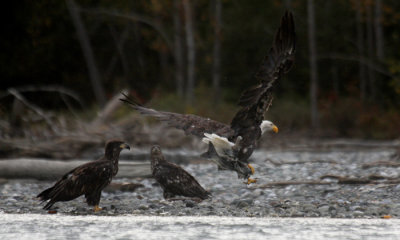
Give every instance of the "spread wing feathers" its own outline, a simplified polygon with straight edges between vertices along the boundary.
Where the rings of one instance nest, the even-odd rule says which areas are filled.
[[[286,12],[281,21],[281,25],[276,33],[273,45],[268,54],[265,58],[260,68],[255,77],[260,80],[260,84],[254,88],[245,91],[239,99],[239,104],[242,108],[235,115],[231,123],[231,127],[235,133],[229,140],[234,142],[237,137],[241,135],[240,150],[238,156],[240,161],[246,161],[251,155],[255,146],[255,142],[260,138],[261,134],[260,125],[264,117],[264,114],[272,102],[272,89],[273,83],[281,77],[284,73],[288,72],[293,64],[295,51],[295,30],[293,16],[290,12]]]
[[[296,36],[294,26],[293,16],[290,12],[286,12],[281,21],[281,25],[276,34],[272,47],[262,63],[260,68],[255,77],[260,80],[260,84],[254,88],[245,91],[239,99],[239,104],[242,108],[235,115],[231,123],[231,128],[236,132],[229,140],[233,142],[240,135],[243,139],[240,144],[239,160],[246,161],[252,153],[255,146],[255,141],[259,139],[261,134],[260,124],[264,118],[264,114],[272,102],[272,84],[288,71],[293,64],[295,49],[295,40]]]
[[[188,114],[182,114],[169,112],[159,111],[149,108],[144,107],[138,104],[133,100],[124,94],[125,98],[120,100],[130,105],[134,109],[140,112],[141,114],[151,116],[157,118],[158,120],[166,122],[170,126],[179,129],[183,130],[186,134],[201,137],[207,132],[212,132],[222,136],[229,136],[233,135],[233,130],[231,130],[230,126],[226,124],[207,118],[201,117],[196,115]]]
[[[258,71],[255,75],[255,78],[259,80],[260,84],[243,92],[239,100],[239,105],[243,107],[251,105],[257,104],[261,97],[265,97],[265,93],[272,87],[273,83],[283,75],[289,71],[293,64],[294,59],[296,39],[294,22],[292,13],[286,11],[284,16],[282,18],[280,27],[276,33],[272,48],[270,49],[268,54],[264,59]]]
[[[89,205],[95,205],[99,203],[100,199],[101,190],[107,186],[110,182],[113,174],[112,164],[110,161],[98,160],[99,161],[90,162],[82,165],[65,174],[60,180],[55,183],[53,187],[46,189],[37,196],[40,200],[45,201],[50,200],[44,207],[44,209],[50,209],[55,202],[62,201],[68,201],[85,194],[85,196]]]
[[[184,196],[189,197],[196,197],[202,199],[207,199],[210,195],[197,181],[193,176],[177,165],[167,162],[163,162],[158,165],[153,173],[153,176],[161,186],[164,191],[164,196],[172,197],[176,195]]]

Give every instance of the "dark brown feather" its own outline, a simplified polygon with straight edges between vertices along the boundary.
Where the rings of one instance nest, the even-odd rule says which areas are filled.
[[[153,146],[151,150],[151,166],[152,174],[155,180],[159,183],[163,190],[164,198],[172,198],[175,196],[182,196],[195,198],[199,198],[203,200],[210,197],[210,193],[205,190],[197,181],[194,177],[179,166],[170,162],[166,161],[163,155],[159,146]]]
[[[50,188],[46,189],[37,196],[40,200],[45,201],[50,200],[44,207],[44,209],[50,209],[54,203],[61,201],[70,201],[82,195],[85,195],[88,205],[93,206],[99,204],[100,200],[101,192],[111,181],[118,171],[118,160],[120,151],[122,150],[121,145],[124,142],[118,141],[111,141],[106,144],[105,156],[97,160],[78,166],[67,173]]]

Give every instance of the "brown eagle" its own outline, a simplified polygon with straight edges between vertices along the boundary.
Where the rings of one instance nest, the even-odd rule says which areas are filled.
[[[124,142],[117,140],[112,140],[107,142],[105,148],[105,155],[99,159],[79,166],[71,170],[55,183],[53,187],[47,189],[40,193],[37,197],[43,202],[50,200],[43,208],[44,209],[49,210],[54,203],[61,201],[70,201],[82,195],[85,195],[86,201],[89,206],[94,206],[94,212],[100,211],[99,204],[102,190],[109,184],[118,171],[118,166],[119,156],[122,149],[130,149],[130,147]]]
[[[173,127],[184,130],[186,134],[190,134],[203,138],[203,142],[212,144],[218,157],[214,158],[218,165],[222,169],[227,169],[236,171],[239,177],[247,178],[249,183],[256,181],[248,177],[254,173],[254,169],[248,162],[249,157],[251,156],[258,140],[262,134],[268,131],[278,132],[278,128],[271,122],[264,119],[264,114],[268,109],[272,102],[273,83],[290,70],[294,62],[295,48],[295,27],[292,13],[287,11],[281,19],[281,23],[276,33],[273,44],[254,77],[261,82],[256,86],[248,89],[244,91],[239,99],[238,105],[241,107],[232,120],[230,125],[199,116],[188,114],[182,114],[160,111],[141,106],[125,95],[123,101],[142,114],[152,116],[166,122]],[[209,147],[209,151],[214,150]],[[208,154],[210,157],[214,154]]]
[[[182,196],[194,198],[199,198],[202,200],[206,199],[210,197],[210,193],[205,190],[197,181],[194,177],[179,166],[175,164],[168,162],[163,155],[159,146],[156,145],[151,148],[151,167],[152,175],[155,179],[161,186],[163,190],[163,195],[165,199],[173,198],[175,196]]]

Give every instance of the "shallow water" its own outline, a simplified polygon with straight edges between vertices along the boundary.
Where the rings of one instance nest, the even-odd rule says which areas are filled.
[[[384,239],[400,239],[400,219],[338,219],[316,218],[252,218],[230,217],[190,217],[184,216],[178,217],[144,216],[131,215],[117,216],[69,216],[58,214],[54,215],[32,214],[0,214],[0,239],[28,239],[32,240],[39,239],[144,239],[148,240],[155,239],[263,239]]]

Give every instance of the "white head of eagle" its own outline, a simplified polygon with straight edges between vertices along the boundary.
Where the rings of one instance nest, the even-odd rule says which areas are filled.
[[[272,123],[273,122],[267,120],[263,120],[260,126],[262,136],[265,132],[267,132],[272,131],[276,133],[278,132],[278,127]]]

